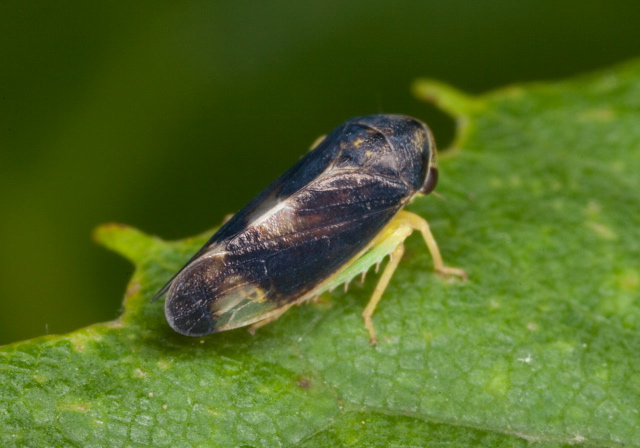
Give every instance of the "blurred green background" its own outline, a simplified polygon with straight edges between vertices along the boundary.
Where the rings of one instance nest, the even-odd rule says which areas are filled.
[[[218,224],[225,214],[236,211],[303,154],[317,137],[353,115],[386,112],[411,114],[430,123],[442,148],[453,136],[453,125],[447,117],[410,96],[410,83],[417,77],[434,77],[474,93],[516,82],[562,78],[640,55],[640,2],[575,0],[397,1],[195,1],[181,2],[42,2],[2,1],[0,11],[0,344],[48,333],[59,333],[117,317],[131,266],[124,260],[90,242],[92,228],[110,220],[125,223],[170,240],[203,232]]]

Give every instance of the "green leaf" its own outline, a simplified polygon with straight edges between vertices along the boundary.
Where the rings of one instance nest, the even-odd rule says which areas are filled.
[[[84,447],[315,446],[640,446],[640,200],[640,60],[601,73],[564,82],[518,86],[472,98],[436,82],[420,81],[414,87],[417,96],[431,99],[451,113],[462,127],[453,150],[441,156],[441,197],[418,198],[410,209],[429,219],[447,264],[467,269],[469,282],[445,282],[433,274],[430,257],[419,236],[409,237],[406,254],[373,318],[381,344],[371,348],[360,314],[376,284],[371,275],[362,288],[354,284],[348,293],[327,294],[320,303],[297,307],[253,336],[241,329],[195,340],[175,334],[164,321],[162,302],[148,302],[167,279],[205,241],[206,235],[169,244],[125,226],[105,225],[96,232],[97,241],[133,260],[137,268],[125,296],[125,313],[116,321],[92,326],[63,336],[48,336],[1,348],[0,445],[4,447],[80,446]]]

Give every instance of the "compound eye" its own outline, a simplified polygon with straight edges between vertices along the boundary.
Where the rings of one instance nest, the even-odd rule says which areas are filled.
[[[431,193],[435,188],[437,184],[438,178],[438,172],[437,167],[431,166],[428,174],[423,185],[420,190],[420,193],[425,194],[425,195]]]

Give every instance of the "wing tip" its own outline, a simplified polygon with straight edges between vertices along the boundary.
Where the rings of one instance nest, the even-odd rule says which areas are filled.
[[[153,303],[159,300],[162,296],[166,294],[173,280],[174,279],[172,279],[159,290],[150,301],[150,303]]]

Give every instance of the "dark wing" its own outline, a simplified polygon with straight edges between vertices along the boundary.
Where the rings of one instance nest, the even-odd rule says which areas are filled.
[[[225,245],[226,259],[231,263],[246,263],[253,259],[262,269],[256,269],[251,281],[258,283],[263,290],[270,292],[270,299],[287,303],[303,295],[334,273],[364,248],[397,213],[412,193],[403,183],[385,177],[356,170],[337,170],[323,175],[296,194],[278,205],[278,211],[255,222]]]
[[[207,252],[217,243],[228,239],[245,229],[250,221],[273,208],[276,204],[287,199],[327,169],[335,160],[336,154],[340,152],[339,146],[334,144],[340,137],[344,130],[345,126],[340,126],[330,134],[312,151],[308,153],[288,170],[265,189],[221,227],[210,239],[163,287],[153,298],[152,302],[157,300],[168,291],[173,281],[180,275],[182,271]]]
[[[340,269],[369,243],[406,203],[413,193],[404,183],[378,174],[355,169],[329,169],[283,201],[279,201],[267,212],[259,215],[242,230],[225,241],[220,241],[212,253],[206,254],[187,267],[171,287],[166,310],[170,325],[182,334],[196,336],[239,327],[264,319],[281,308],[294,302]]]

